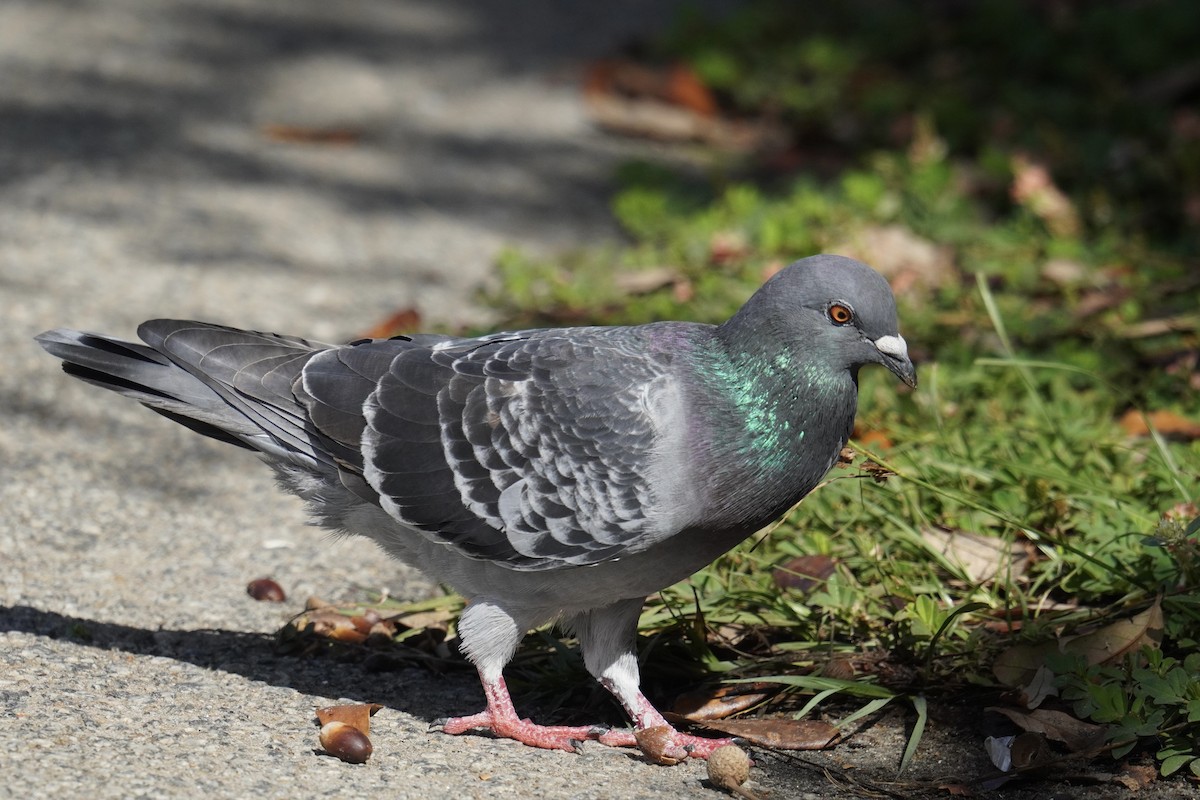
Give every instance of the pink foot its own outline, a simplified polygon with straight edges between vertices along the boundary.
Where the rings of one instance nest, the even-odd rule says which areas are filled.
[[[654,760],[666,763],[692,758],[706,758],[717,748],[734,740],[728,738],[714,739],[685,734],[674,729],[640,693],[636,694],[632,710],[639,729],[654,729],[659,733],[645,743],[639,743],[633,731],[613,730],[600,726],[543,726],[518,717],[502,676],[494,682],[482,681],[488,706],[483,712],[468,716],[449,718],[433,724],[446,734],[457,735],[473,730],[487,730],[499,737],[512,739],[537,748],[578,752],[584,741],[596,741],[607,746],[639,748]]]
[[[606,729],[583,726],[545,726],[536,724],[527,719],[496,717],[489,709],[470,716],[450,718],[439,724],[443,733],[455,735],[474,730],[488,730],[498,737],[512,739],[537,748],[578,752],[583,741],[599,739]]]
[[[542,726],[518,717],[502,677],[494,684],[483,683],[488,703],[488,709],[474,715],[450,718],[435,724],[444,733],[455,735],[474,730],[487,730],[499,737],[512,739],[537,748],[571,751],[578,751],[583,740],[598,740],[607,732],[607,728],[587,726]]]

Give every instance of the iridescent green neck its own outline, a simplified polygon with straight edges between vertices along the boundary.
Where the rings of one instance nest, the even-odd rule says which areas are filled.
[[[726,343],[714,337],[705,352],[700,372],[714,402],[713,412],[722,417],[718,430],[710,431],[710,443],[730,456],[758,463],[764,470],[773,471],[789,467],[806,433],[805,413],[800,406],[798,387],[812,385],[818,376],[794,355],[783,350],[761,353],[731,350]]]

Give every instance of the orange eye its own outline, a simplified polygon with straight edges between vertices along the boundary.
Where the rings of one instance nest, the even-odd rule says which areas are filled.
[[[834,304],[829,307],[828,313],[831,320],[836,324],[843,325],[851,322],[853,318],[853,312],[847,306],[840,304]]]

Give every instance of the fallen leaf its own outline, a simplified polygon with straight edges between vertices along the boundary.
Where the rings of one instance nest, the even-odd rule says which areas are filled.
[[[1002,651],[993,662],[992,672],[1001,684],[1011,687],[1027,687],[1033,682],[1039,670],[1044,668],[1047,657],[1061,652],[1059,640],[1053,640],[1034,645],[1030,644],[1019,644]]]
[[[422,323],[422,317],[418,309],[410,306],[396,311],[370,328],[356,339],[382,339],[419,330]]]
[[[642,270],[618,273],[614,278],[614,286],[624,293],[635,295],[646,294],[674,284],[683,279],[682,274],[676,269],[669,267],[656,267]]]
[[[455,611],[448,608],[441,608],[399,615],[390,618],[390,622],[412,629],[422,629],[448,631],[449,624],[458,615]]]
[[[1013,735],[996,737],[989,736],[984,739],[984,748],[994,766],[1002,772],[1008,772],[1012,769],[1011,746],[1016,737]]]
[[[1054,182],[1047,167],[1024,154],[1015,154],[1011,161],[1013,177],[1010,193],[1013,200],[1039,218],[1050,232],[1058,236],[1071,237],[1078,235],[1082,227],[1079,214],[1067,196]]]
[[[790,589],[806,596],[826,582],[835,573],[837,561],[829,555],[806,555],[793,558],[774,568],[772,575],[775,585],[781,589]]]
[[[1161,606],[1157,600],[1151,607],[1130,618],[1116,621],[1088,633],[1036,644],[1018,644],[1000,653],[993,663],[993,673],[1002,684],[1012,687],[1028,687],[1051,654],[1070,653],[1084,657],[1089,665],[1101,664],[1119,659],[1145,645],[1156,646],[1161,636],[1163,621]]]
[[[308,620],[314,633],[320,636],[338,641],[360,643],[367,639],[368,633],[360,631],[349,616],[327,609],[322,609],[308,614]]]
[[[1140,437],[1149,436],[1151,426],[1161,435],[1169,439],[1184,441],[1200,440],[1200,422],[1196,422],[1171,411],[1163,410],[1146,413],[1131,408],[1123,414],[1117,423],[1129,436]]]
[[[1065,640],[1062,650],[1085,657],[1090,665],[1101,664],[1117,660],[1145,645],[1156,646],[1161,638],[1163,616],[1160,603],[1156,601],[1151,607],[1133,617],[1111,623],[1095,631]]]
[[[266,124],[260,129],[261,135],[265,138],[273,141],[291,143],[340,146],[346,146],[358,143],[364,134],[360,129],[336,127],[328,128],[280,124]]]
[[[1043,264],[1041,271],[1043,277],[1060,287],[1073,287],[1083,283],[1089,275],[1089,271],[1086,266],[1075,260],[1060,258],[1052,258]]]
[[[752,744],[783,750],[819,750],[829,747],[840,735],[838,729],[829,723],[813,720],[773,719],[755,720],[727,720],[703,722],[703,727],[729,735],[739,737]]]
[[[865,430],[856,428],[853,433],[853,437],[857,444],[868,449],[892,449],[893,443],[885,432],[874,430]]]
[[[750,245],[743,233],[739,231],[717,231],[710,240],[710,251],[709,258],[715,264],[720,265],[735,261],[748,255],[751,251]]]
[[[708,117],[716,116],[718,109],[717,101],[708,87],[693,69],[683,64],[677,64],[670,67],[667,72],[664,89],[664,98],[675,104],[689,109],[698,114]]]
[[[1048,709],[1039,709],[1029,712],[1011,708],[999,707],[990,707],[985,710],[1005,716],[1025,732],[1041,734],[1051,741],[1061,742],[1071,753],[1090,752],[1104,746],[1107,727],[1082,721],[1064,712]]]
[[[1016,770],[1028,770],[1055,760],[1056,756],[1048,744],[1043,734],[1031,732],[1026,732],[1016,736],[1011,743],[1010,753],[1012,768]]]
[[[952,784],[942,784],[937,787],[942,790],[953,796],[963,796],[967,797],[974,796],[974,791],[968,785],[960,783],[954,783]]]
[[[365,735],[370,735],[370,717],[384,707],[380,704],[343,704],[316,708],[316,716],[320,726],[324,726],[331,722],[337,721],[351,726]]]
[[[721,719],[746,710],[764,701],[778,691],[778,686],[774,684],[758,683],[729,685],[702,689],[680,695],[676,700],[673,707],[674,713],[688,720],[700,721]]]
[[[1113,782],[1121,784],[1131,792],[1135,792],[1155,782],[1159,776],[1158,769],[1152,765],[1137,765],[1125,763],[1120,772],[1112,777]]]
[[[897,295],[927,294],[940,287],[958,280],[958,272],[954,262],[952,248],[921,237],[903,225],[866,226],[852,233],[848,239],[829,248],[829,252],[836,252],[870,264],[888,279]]]
[[[856,668],[852,659],[846,658],[834,658],[823,665],[820,671],[822,676],[839,680],[844,680],[849,681],[854,679],[858,673]]]
[[[1048,667],[1042,664],[1036,671],[1033,677],[1024,688],[1020,696],[1021,703],[1026,709],[1037,709],[1045,699],[1052,696],[1058,696],[1058,690],[1054,683],[1055,675]]]
[[[584,83],[584,98],[587,109],[593,120],[602,127],[619,133],[664,141],[698,141],[719,148],[736,151],[775,151],[787,145],[787,130],[775,120],[761,119],[753,120],[727,119],[719,115],[717,105],[706,86],[686,67],[657,68],[625,60],[602,60],[589,67]]]
[[[929,549],[940,554],[960,568],[965,576],[973,583],[980,584],[998,579],[1015,578],[1024,574],[1030,566],[1030,555],[1020,542],[1007,542],[1002,539],[961,530],[929,527],[921,530],[921,535]]]
[[[1127,287],[1119,285],[1114,285],[1089,291],[1083,294],[1072,310],[1074,317],[1078,319],[1084,319],[1118,306],[1133,295],[1133,291]]]

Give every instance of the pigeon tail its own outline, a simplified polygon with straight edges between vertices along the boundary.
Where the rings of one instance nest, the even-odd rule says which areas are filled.
[[[144,344],[71,329],[52,329],[35,338],[44,349],[62,360],[65,373],[138,401],[150,409],[208,437],[311,468],[332,462],[328,454],[315,444],[306,427],[306,417],[289,388],[310,356],[328,347],[301,339],[232,329],[204,323],[152,319],[138,328]]]

